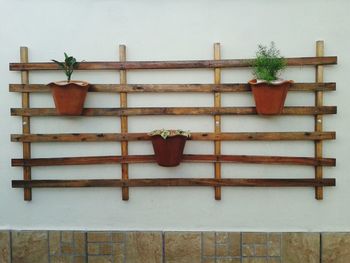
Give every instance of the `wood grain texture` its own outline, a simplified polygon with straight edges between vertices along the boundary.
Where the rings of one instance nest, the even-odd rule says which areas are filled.
[[[30,134],[30,117],[24,116],[22,118],[22,133],[25,134]],[[29,59],[28,58],[28,48],[26,47],[21,47],[20,50],[20,59],[21,63],[28,63]],[[31,158],[31,144],[28,142],[23,142],[23,158]],[[30,93],[22,93],[22,108],[26,109],[31,107],[30,106]],[[22,71],[21,74],[21,83],[24,84],[29,84],[29,72],[27,71]],[[26,180],[31,180],[31,168],[29,167],[24,167],[23,170],[23,179]],[[31,201],[32,199],[32,190],[29,188],[25,188],[24,191],[24,200],[27,201]]]
[[[223,93],[236,92],[250,92],[251,90],[250,86],[245,83],[233,83],[231,84],[124,84],[91,84],[88,92],[95,92],[118,93],[122,92],[131,93],[146,93],[153,92],[158,93],[175,92],[191,92],[206,93],[219,92]],[[332,91],[336,90],[336,83],[331,82],[329,83],[293,83],[289,89],[289,91],[303,91],[307,92],[322,91]],[[9,92],[31,92],[36,93],[51,92],[50,88],[44,84],[9,84]]]
[[[121,133],[123,134],[127,134],[128,132],[128,120],[127,116],[121,116]],[[124,109],[128,107],[127,98],[127,93],[121,91],[120,96],[120,107]],[[119,48],[119,60],[123,62],[127,61],[126,60],[126,46],[124,45],[120,45]],[[126,181],[129,177],[128,172],[128,164],[126,163],[122,163],[121,170],[122,168],[122,179]],[[127,77],[126,70],[120,70],[119,72],[120,80],[120,84],[122,85],[126,85],[127,81]],[[128,154],[128,141],[122,141],[121,144],[121,153],[123,157],[127,156]],[[122,200],[126,201],[129,200],[129,188],[127,187],[122,187]]]
[[[201,68],[224,68],[247,67],[251,67],[251,63],[252,59],[226,59],[224,60],[196,60],[174,61],[138,61],[118,62],[114,61],[108,62],[104,61],[100,62],[80,62],[77,70],[125,70],[148,69],[178,69]],[[326,65],[337,64],[337,56],[330,56],[328,57],[309,57],[287,58],[287,66],[307,66]],[[9,67],[11,71],[32,70],[59,70],[59,67],[55,63],[47,62],[39,62],[37,63],[10,63]]]
[[[192,187],[197,186],[201,186],[216,187],[220,186],[225,187],[290,187],[304,187],[327,186],[335,186],[335,178],[317,180],[315,179],[236,179],[223,179],[201,178],[189,178],[185,179],[181,178],[170,178],[168,179],[128,179],[130,180],[110,179],[84,180],[33,180],[29,181],[21,180],[12,180],[12,188],[34,187],[36,188],[71,187],[146,187],[177,187],[181,186],[183,187],[188,186]]]
[[[245,155],[214,155],[192,154],[184,154],[182,162],[188,163],[214,163],[218,162],[223,163],[237,163],[260,164],[296,165],[321,166],[330,166],[334,167],[336,164],[336,160],[332,158],[322,158],[318,159],[311,157],[300,157],[278,156],[267,156]],[[129,155],[127,156],[95,156],[73,157],[42,158],[22,159],[12,159],[12,166],[47,166],[70,165],[86,165],[109,164],[132,163],[155,163],[156,161],[154,155]]]
[[[221,133],[221,115],[214,115],[214,133],[217,134]],[[214,68],[214,84],[218,85],[219,84],[221,83],[221,68]],[[214,175],[215,179],[220,179],[221,177],[221,164],[220,162],[216,162],[215,164],[214,162]],[[217,92],[214,92],[214,107],[217,108],[221,108],[221,94],[219,91],[215,91]],[[220,43],[215,43],[214,46],[214,59],[216,60],[220,60],[221,58],[221,54]],[[216,155],[220,155],[221,153],[221,141],[214,141],[214,154]],[[221,187],[215,187],[214,190],[215,200],[221,200]]]
[[[150,108],[85,108],[82,113],[82,116],[135,116],[158,115],[256,115],[257,113],[255,107],[223,107],[219,108],[211,107],[154,107]],[[337,106],[322,106],[318,107],[304,106],[300,106],[296,107],[285,107],[280,115],[311,115],[332,114],[336,114],[337,110]],[[11,108],[11,116],[60,116],[54,108]]]
[[[323,142],[321,141],[315,141],[315,157],[318,158],[322,158],[323,154]],[[323,116],[321,115],[316,115],[315,118],[315,131],[318,132],[322,132],[323,130]],[[323,66],[318,65],[317,67],[316,65],[316,82],[323,82],[324,80],[324,70]],[[316,56],[319,57],[323,57],[324,55],[324,42],[322,41],[317,41],[316,44]],[[315,96],[315,106],[318,107],[323,106],[323,92],[321,91],[316,91]],[[316,166],[315,169],[315,179],[322,179],[323,177],[323,170],[322,166]],[[321,187],[316,187],[315,190],[315,198],[318,200],[323,200],[323,188]]]
[[[332,158],[323,158],[322,149],[322,140],[335,140],[335,132],[323,132],[323,114],[336,114],[337,106],[323,106],[323,92],[336,90],[336,83],[324,83],[323,71],[324,65],[337,64],[337,56],[324,57],[324,41],[318,41],[316,45],[316,57],[287,58],[287,66],[312,66],[316,68],[316,77],[314,83],[293,83],[288,91],[315,92],[315,106],[286,107],[281,115],[292,115],[299,116],[310,115],[315,117],[315,126],[314,131],[288,132],[221,132],[221,115],[257,115],[255,107],[221,107],[221,93],[236,92],[251,92],[250,86],[246,83],[237,83],[221,84],[221,68],[230,68],[251,67],[252,59],[221,59],[219,43],[214,44],[214,60],[152,61],[126,61],[126,49],[124,45],[119,46],[119,61],[83,62],[79,64],[78,70],[110,70],[119,71],[120,84],[92,84],[88,92],[120,93],[120,103],[119,108],[88,108],[84,109],[82,116],[113,116],[121,118],[120,133],[84,133],[30,134],[30,118],[37,116],[59,116],[54,108],[30,108],[29,93],[38,93],[49,92],[50,88],[42,84],[29,84],[29,77],[28,72],[32,70],[60,70],[56,63],[28,63],[28,48],[21,48],[21,63],[10,63],[10,71],[21,71],[22,84],[10,84],[8,89],[12,92],[20,92],[22,97],[22,108],[11,108],[11,116],[22,116],[22,134],[11,134],[11,141],[23,143],[23,159],[12,159],[12,166],[18,166],[23,167],[23,180],[12,180],[12,186],[16,188],[24,188],[24,200],[31,200],[31,188],[40,187],[122,187],[122,200],[129,200],[129,187],[203,186],[215,188],[215,200],[221,200],[221,187],[314,187],[316,200],[323,200],[323,186],[335,186],[335,178],[323,179],[323,166],[335,167],[337,161]],[[167,178],[129,179],[128,163],[155,163],[155,155],[128,155],[128,141],[150,140],[150,136],[145,133],[128,133],[128,116],[150,116],[152,115],[206,115],[213,116],[214,122],[214,128],[212,132],[193,132],[190,140],[207,141],[214,141],[214,154],[184,154],[183,163],[214,163],[215,178],[211,178],[211,174],[204,178]],[[315,157],[285,156],[233,155],[221,155],[221,141],[296,141],[299,140],[314,141],[315,147]],[[315,166],[315,179],[280,178],[275,179],[269,178],[250,179],[240,178],[221,178],[221,163],[238,163],[268,165],[296,165]],[[85,156],[45,158],[31,158],[30,149],[31,144],[37,142],[120,142],[121,154],[109,156]],[[31,180],[31,167],[42,166],[73,165],[102,165],[105,164],[116,164],[121,166],[122,172],[121,179],[64,180]],[[151,70],[154,69],[214,69],[214,84],[127,84],[126,70]],[[151,93],[161,93],[191,92],[198,93],[213,93],[214,107],[148,107],[128,108],[127,93]]]
[[[249,132],[227,133],[221,133],[219,134],[203,132],[193,132],[189,140],[210,141],[216,140],[231,141],[274,141],[315,140],[333,140],[337,137],[335,132]],[[71,134],[65,133],[67,134],[11,134],[11,141],[16,142],[101,142],[124,141],[131,141],[150,140],[150,136],[145,133],[130,133],[126,134],[116,133],[77,133]]]

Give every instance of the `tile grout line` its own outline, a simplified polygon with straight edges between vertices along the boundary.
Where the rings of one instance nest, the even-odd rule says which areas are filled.
[[[243,232],[240,232],[240,262],[242,263],[243,261]]]
[[[48,263],[52,262],[51,261],[50,250],[50,237],[49,232],[51,231],[47,231],[47,243],[48,257]]]
[[[322,235],[321,231],[319,235],[320,241],[320,248],[319,246],[320,252],[320,261],[318,262],[322,263]]]
[[[203,252],[204,252],[203,247],[203,233],[202,231],[200,237],[201,235],[201,263],[205,262],[204,261],[204,259]]]
[[[215,232],[214,235],[214,257],[215,263],[217,263],[217,232]]]
[[[166,232],[162,231],[162,262],[165,263],[165,233]]]
[[[270,232],[266,232],[266,241],[265,246],[266,244],[266,255],[265,256],[267,262],[268,259],[268,244],[269,240]]]
[[[283,252],[282,254],[283,248],[283,241],[282,243],[283,237],[283,233],[281,233],[280,242],[280,262],[283,262]]]
[[[111,248],[112,253],[111,251],[112,254],[111,255],[113,263],[116,263],[116,245],[117,243],[114,238],[115,238],[115,236],[117,232],[111,232],[111,243],[110,243],[112,250]]]
[[[12,263],[13,259],[12,243],[12,231],[9,231],[9,241],[7,242],[9,242],[10,256],[9,254],[10,263]]]
[[[87,241],[88,243],[87,238],[87,232],[84,232],[85,242],[84,241],[85,255],[85,263],[88,263],[88,250],[87,252],[88,248],[87,249],[88,245]]]
[[[232,237],[229,232],[226,232],[228,237],[227,248],[228,254],[231,258],[233,255],[233,247],[232,243],[233,244],[231,239]]]
[[[59,254],[61,257],[62,253],[62,232],[64,231],[59,231]]]

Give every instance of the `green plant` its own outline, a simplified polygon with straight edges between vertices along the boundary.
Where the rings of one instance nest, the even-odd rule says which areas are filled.
[[[65,72],[65,74],[67,77],[68,82],[70,82],[71,78],[71,74],[72,75],[74,70],[78,65],[79,64],[76,59],[72,56],[68,56],[65,52],[64,54],[65,58],[64,62],[60,62],[56,60],[51,60],[55,63]]]
[[[167,139],[165,138],[170,137],[178,135],[183,136],[189,138],[191,135],[189,131],[179,130],[169,130],[161,129],[159,130],[155,130],[150,132],[149,135],[151,136],[160,135],[163,139]]]
[[[269,47],[262,45],[258,45],[258,50],[256,53],[256,59],[252,63],[253,69],[253,73],[257,79],[265,80],[269,83],[273,81],[278,79],[278,73],[286,67],[286,59],[280,55],[280,51],[276,47],[274,42],[271,42]]]

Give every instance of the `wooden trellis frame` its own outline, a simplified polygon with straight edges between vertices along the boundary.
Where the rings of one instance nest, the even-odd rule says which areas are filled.
[[[323,186],[335,186],[335,178],[323,178],[323,166],[336,166],[336,161],[332,158],[323,158],[322,149],[323,140],[335,140],[335,131],[323,131],[323,114],[336,114],[336,106],[323,106],[323,94],[327,91],[332,91],[336,90],[336,83],[323,83],[323,66],[337,64],[337,57],[332,56],[324,57],[324,41],[316,41],[316,57],[287,58],[287,66],[311,66],[316,68],[316,79],[314,83],[295,83],[291,86],[290,91],[315,92],[315,106],[284,107],[281,118],[285,115],[310,115],[315,116],[315,131],[287,132],[221,132],[221,115],[256,115],[255,107],[221,107],[221,93],[236,92],[250,92],[250,86],[244,83],[221,84],[221,68],[250,67],[250,59],[221,59],[219,42],[214,44],[214,60],[176,61],[126,61],[126,48],[123,44],[119,48],[119,62],[83,62],[79,64],[78,70],[112,70],[119,71],[120,77],[120,84],[96,84],[91,86],[88,92],[97,92],[120,93],[120,108],[85,108],[81,116],[118,116],[122,119],[120,133],[39,134],[30,134],[30,118],[37,116],[58,116],[54,108],[31,108],[29,101],[30,93],[50,92],[50,88],[43,84],[29,84],[29,72],[36,70],[59,70],[58,66],[53,63],[28,63],[28,50],[25,46],[20,49],[21,59],[20,63],[10,63],[10,70],[21,72],[22,84],[10,84],[9,88],[11,92],[22,92],[22,108],[11,108],[11,116],[22,116],[23,134],[11,134],[11,141],[23,143],[23,159],[12,159],[12,166],[23,166],[23,180],[13,180],[11,185],[15,188],[24,188],[24,199],[28,201],[32,198],[31,192],[32,188],[41,187],[122,187],[122,200],[129,200],[129,187],[166,186],[210,186],[215,188],[215,200],[221,200],[221,187],[225,186],[278,187],[315,187],[316,199],[323,200]],[[214,178],[203,178],[135,179],[129,178],[128,165],[134,163],[151,163],[156,161],[153,155],[128,155],[128,141],[151,140],[147,133],[128,133],[128,116],[137,116],[141,115],[212,115],[214,119],[214,127],[212,132],[202,132],[192,133],[191,140],[208,141],[214,141],[214,154],[188,154],[184,156],[183,162],[214,163]],[[315,141],[315,155],[311,157],[221,155],[221,141],[291,141],[290,140]],[[121,141],[121,156],[67,157],[61,158],[31,158],[30,143],[49,142],[93,142],[107,141]],[[263,178],[257,179],[243,179],[237,178],[221,179],[221,163],[238,163],[255,164],[306,165],[315,167],[315,179],[288,179],[284,178],[274,179]],[[119,164],[122,168],[122,179],[70,180],[31,180],[31,167],[36,166],[107,164]],[[171,69],[193,69],[196,68],[214,69],[214,84],[127,84],[126,72],[130,70]],[[155,107],[129,108],[127,102],[127,93],[142,93],[145,92],[173,92],[214,93],[214,107]]]

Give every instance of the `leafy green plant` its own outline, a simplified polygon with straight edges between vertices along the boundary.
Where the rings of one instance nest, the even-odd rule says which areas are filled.
[[[55,63],[65,72],[65,74],[67,77],[68,82],[70,82],[71,78],[72,73],[73,75],[74,68],[75,70],[79,63],[77,61],[73,56],[68,56],[65,52],[64,54],[65,58],[64,62],[60,62],[56,60],[51,60]]]
[[[271,42],[269,47],[262,45],[258,45],[258,50],[256,53],[256,59],[252,63],[254,76],[258,79],[264,80],[269,83],[273,81],[278,79],[278,73],[286,67],[286,59],[280,55],[280,51],[276,47],[274,42]]]
[[[155,130],[150,132],[149,135],[151,136],[160,135],[163,139],[167,139],[165,138],[170,137],[178,135],[183,136],[189,138],[191,135],[189,131],[179,130],[171,130],[161,129],[159,130]]]

